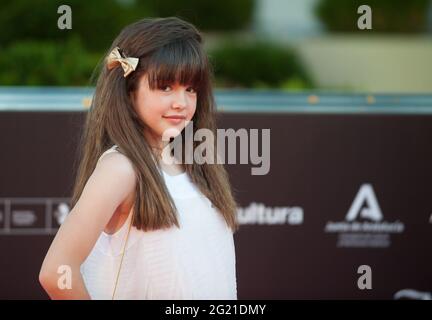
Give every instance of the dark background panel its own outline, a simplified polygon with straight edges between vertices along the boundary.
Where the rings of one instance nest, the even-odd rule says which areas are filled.
[[[251,164],[227,165],[240,207],[246,207],[255,202],[270,207],[302,207],[305,221],[299,225],[243,225],[235,236],[237,260],[238,295],[240,299],[278,299],[319,298],[391,299],[398,290],[409,288],[428,292],[432,292],[432,246],[430,192],[432,153],[430,146],[432,135],[432,115],[330,114],[308,114],[222,113],[219,120],[219,128],[271,128],[271,167],[268,176],[251,176]],[[66,198],[70,196],[75,170],[75,159],[79,135],[84,121],[84,112],[2,112],[0,116],[0,171],[0,198]],[[0,264],[0,298],[47,299],[38,282],[38,271],[54,235],[33,234],[11,235],[0,234],[0,250],[3,254]],[[324,229],[327,221],[343,221],[360,187],[364,182],[372,185],[385,221],[401,221],[405,227],[404,233],[390,235],[390,246],[386,248],[340,248],[336,247],[338,234],[325,234]],[[373,290],[359,290],[357,286],[357,267],[363,264],[370,265],[373,273]]]

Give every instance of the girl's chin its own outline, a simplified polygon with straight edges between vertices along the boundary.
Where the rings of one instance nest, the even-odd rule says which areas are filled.
[[[162,139],[166,141],[170,139],[168,138],[173,138],[179,135],[183,129],[183,126],[172,126],[166,128],[161,135]]]

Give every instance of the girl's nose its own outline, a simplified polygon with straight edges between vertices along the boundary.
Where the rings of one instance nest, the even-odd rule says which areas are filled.
[[[182,109],[186,108],[187,105],[186,92],[182,90],[180,90],[176,95],[175,100],[173,104],[173,107],[177,109]]]

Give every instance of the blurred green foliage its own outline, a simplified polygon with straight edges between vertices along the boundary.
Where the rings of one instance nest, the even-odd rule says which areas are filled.
[[[93,0],[89,1],[77,0],[36,0],[32,1],[24,0],[2,0],[0,15],[0,28],[9,32],[0,32],[0,42],[2,46],[19,41],[67,41],[72,38],[80,38],[82,44],[87,50],[98,51],[107,49],[114,38],[125,25],[149,14],[149,10],[138,2],[134,5],[124,1],[108,0]],[[57,25],[57,21],[61,14],[57,13],[58,7],[64,4],[70,5],[72,12],[72,30],[60,30]]]
[[[5,85],[29,85],[36,86],[40,85],[59,86],[71,86],[90,85],[90,80],[92,73],[100,58],[99,54],[90,53],[85,50],[80,42],[79,38],[72,38],[60,43],[57,42],[44,40],[38,41],[22,41],[14,43],[2,50],[0,57],[0,84]]]
[[[239,87],[277,88],[294,89],[303,89],[312,87],[312,82],[307,74],[303,65],[293,50],[268,42],[239,43],[238,41],[230,40],[213,50],[209,55],[213,65],[218,86]]]
[[[190,0],[186,1],[172,0],[153,1],[147,1],[149,8],[159,16],[166,16],[175,15],[189,21],[195,25],[201,30],[208,31],[227,31],[243,29],[248,27],[252,21],[255,4],[255,0]]]
[[[407,33],[419,33],[427,31],[427,15],[430,4],[430,0],[370,0],[366,1],[360,0],[319,0],[315,9],[317,16],[328,30],[334,32],[356,32],[360,31],[357,26],[357,21],[360,16],[357,12],[358,7],[362,5],[370,5],[372,12],[372,28],[369,32]]]
[[[1,4],[0,17],[0,85],[32,85],[69,86],[92,85],[90,81],[92,73],[115,37],[124,26],[145,17],[177,16],[191,22],[204,32],[216,31],[229,33],[229,31],[247,29],[252,21],[255,4],[255,0],[190,0],[186,2],[175,0],[93,0],[89,1],[77,0],[3,0]],[[216,84],[220,86],[300,88],[309,87],[311,83],[294,53],[290,50],[281,48],[269,43],[239,44],[227,41],[210,55],[215,66],[216,76]],[[57,21],[61,14],[56,11],[64,3],[72,8],[72,30],[60,30],[57,26]]]
[[[186,3],[181,1],[167,0],[162,1],[152,0],[93,0],[89,1],[79,0],[36,0],[32,1],[24,0],[2,0],[0,14],[0,29],[8,32],[0,32],[0,42],[2,46],[21,40],[64,40],[68,38],[79,37],[85,48],[95,51],[105,50],[124,26],[142,18],[154,16],[170,16],[175,15],[193,23],[202,30],[206,31],[235,30],[247,27],[251,20],[254,6],[254,0],[239,0],[235,1],[225,0],[214,1],[210,0],[191,0]],[[72,30],[58,30],[57,21],[60,15],[56,10],[63,4],[69,5],[72,10]]]

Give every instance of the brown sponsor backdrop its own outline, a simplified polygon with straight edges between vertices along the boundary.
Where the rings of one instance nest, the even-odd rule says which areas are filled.
[[[432,292],[432,225],[429,221],[431,211],[432,115],[386,115],[262,113],[225,113],[220,115],[220,128],[271,128],[271,170],[266,176],[251,176],[252,164],[227,165],[240,207],[248,207],[252,202],[261,203],[268,207],[301,207],[305,215],[301,225],[282,224],[243,225],[235,236],[237,260],[238,298],[243,299],[353,298],[363,299],[392,298],[397,291],[408,288],[428,292]],[[38,272],[45,254],[53,238],[57,223],[52,215],[57,205],[70,197],[74,173],[74,159],[84,116],[83,112],[1,112],[0,117],[0,196],[1,200],[0,217],[0,299],[47,299],[38,282]],[[390,235],[390,246],[386,248],[337,248],[337,234],[328,234],[323,231],[328,221],[343,221],[361,185],[366,183],[372,185],[385,221],[401,221],[405,227],[403,233]],[[369,265],[372,270],[372,290],[360,290],[357,286],[359,265]],[[13,209],[24,211],[21,221],[6,219],[5,211]],[[26,211],[33,210],[38,217],[31,228],[21,225],[27,220]]]

